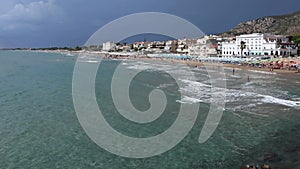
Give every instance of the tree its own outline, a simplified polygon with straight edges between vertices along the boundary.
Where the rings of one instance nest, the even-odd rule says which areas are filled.
[[[240,46],[241,52],[241,56],[243,56],[243,52],[246,47],[246,42],[242,41],[241,40]]]
[[[82,50],[82,48],[78,46],[76,46],[74,50],[78,51],[81,50]]]
[[[300,42],[300,34],[295,34],[297,35],[293,35],[292,41],[293,40],[295,44],[299,44]]]
[[[298,46],[298,52],[296,53],[300,54],[300,34],[296,34],[295,36],[294,34],[292,40],[295,44],[297,48]]]

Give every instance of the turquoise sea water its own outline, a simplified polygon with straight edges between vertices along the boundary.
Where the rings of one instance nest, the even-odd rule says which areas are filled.
[[[206,84],[210,83],[204,68],[192,68],[195,73],[197,80],[185,76],[185,70],[175,70],[174,63],[163,62],[152,65],[142,61],[124,61],[106,60],[101,63],[96,80],[96,94],[98,103],[106,119],[116,130],[133,137],[147,137],[155,135],[170,127],[176,118],[181,102],[195,102],[201,100],[198,118],[193,128],[186,138],[174,148],[169,151],[158,156],[144,159],[130,159],[111,154],[93,143],[83,130],[77,119],[72,100],[72,78],[76,57],[59,54],[17,51],[0,51],[0,168],[110,168],[114,169],[153,168],[185,169],[216,168],[239,168],[247,164],[261,164],[266,163],[279,168],[300,168],[300,74],[268,74],[261,72],[238,70],[232,75],[232,69],[225,69],[227,82],[226,105],[225,111],[220,124],[211,138],[203,144],[198,144],[198,138],[209,108],[210,90]],[[150,106],[147,100],[149,92],[155,88],[164,89],[169,100],[165,113],[157,120],[148,124],[139,124],[133,123],[120,116],[113,104],[110,94],[110,83],[112,74],[118,64],[123,64],[129,69],[139,70],[147,66],[148,70],[137,76],[130,87],[131,93],[130,97],[133,104],[137,109],[147,110]],[[179,89],[173,80],[162,70],[175,71],[186,85],[183,89]],[[179,90],[184,94],[180,100]],[[158,69],[161,71],[151,71],[151,69]]]

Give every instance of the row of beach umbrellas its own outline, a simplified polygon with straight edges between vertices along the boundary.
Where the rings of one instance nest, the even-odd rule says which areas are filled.
[[[300,64],[300,59],[296,59],[280,58],[265,59],[249,58],[235,58],[207,57],[198,57],[196,58],[188,55],[168,54],[156,54],[151,57],[162,58],[181,59],[189,59],[204,62],[215,62],[226,63],[245,64],[264,65],[274,64],[289,65],[289,66],[294,65],[299,66]]]

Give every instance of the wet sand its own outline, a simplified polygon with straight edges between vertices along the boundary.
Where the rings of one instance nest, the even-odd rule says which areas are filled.
[[[195,67],[200,66],[198,67],[207,66],[222,66],[228,68],[236,69],[247,70],[261,71],[273,73],[292,74],[296,74],[300,75],[297,70],[279,69],[273,69],[273,71],[272,72],[270,68],[265,68],[255,67],[244,65],[232,64],[228,64],[212,62],[201,62],[182,60],[171,59],[159,58],[135,58],[133,59],[151,60],[158,60],[175,63],[181,64],[185,64],[192,67]]]

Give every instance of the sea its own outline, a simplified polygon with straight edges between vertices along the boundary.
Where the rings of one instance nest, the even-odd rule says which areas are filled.
[[[212,79],[205,67],[193,67],[178,69],[178,64],[167,61],[149,62],[140,59],[132,60],[123,60],[103,59],[98,69],[95,84],[95,93],[98,104],[107,122],[118,131],[127,136],[141,138],[150,137],[166,131],[176,120],[181,104],[199,104],[198,116],[194,125],[186,137],[172,149],[152,157],[144,158],[130,158],[111,153],[95,143],[86,133],[78,120],[72,97],[72,81],[75,64],[78,56],[69,54],[23,51],[0,51],[0,168],[7,169],[23,168],[27,169],[54,168],[86,169],[90,168],[109,169],[224,169],[238,169],[248,165],[258,165],[267,164],[274,168],[283,168],[296,169],[300,167],[300,74],[294,73],[286,74],[240,69],[224,68],[226,85],[226,94],[224,112],[218,127],[209,139],[205,142],[200,144],[198,138],[209,111],[212,97],[211,83]],[[118,113],[111,95],[111,88],[112,76],[119,65],[123,66],[128,70],[142,71],[134,77],[130,85],[130,101],[139,111],[146,111],[151,105],[149,101],[149,93],[156,88],[163,91],[168,99],[167,106],[159,118],[149,123],[135,123],[125,118]],[[173,79],[167,72],[175,73],[178,79]],[[192,71],[195,77],[187,76],[186,71]],[[178,87],[176,80],[183,82],[183,86]],[[85,64],[96,64],[92,62]]]

